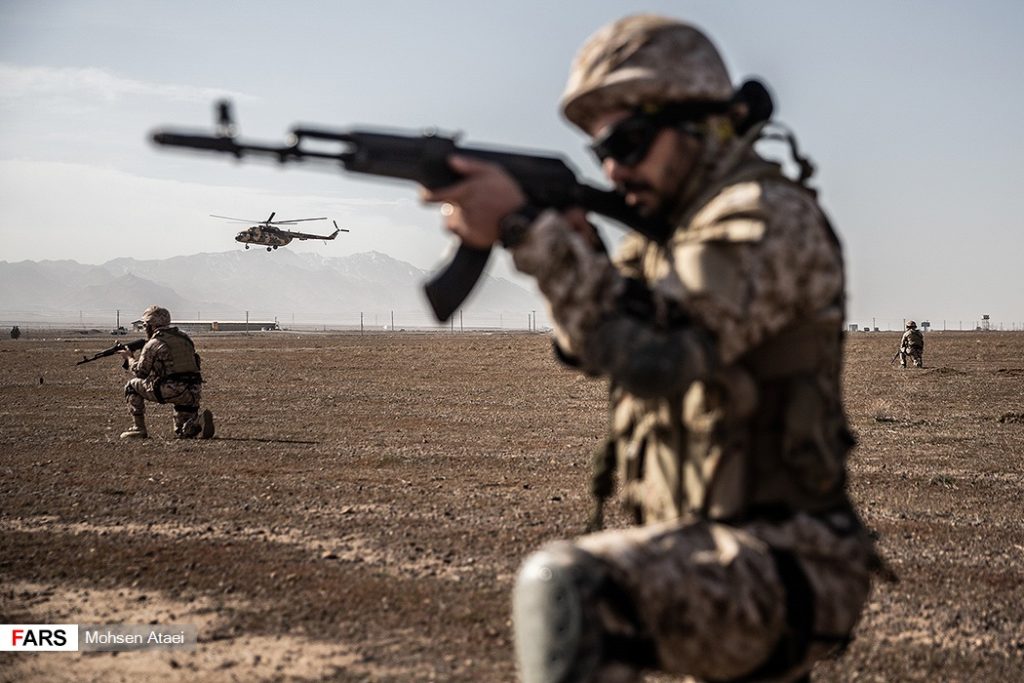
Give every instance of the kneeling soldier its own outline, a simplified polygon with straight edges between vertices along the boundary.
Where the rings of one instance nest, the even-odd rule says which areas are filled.
[[[901,344],[899,354],[901,368],[907,368],[907,358],[912,360],[914,368],[923,368],[923,361],[924,339],[923,334],[917,329],[917,325],[915,321],[911,320],[906,323],[906,331],[901,340]]]
[[[154,305],[145,310],[142,317],[148,339],[137,360],[131,350],[120,351],[134,377],[125,385],[125,398],[135,424],[119,436],[123,438],[146,438],[148,434],[145,424],[145,402],[169,403],[174,406],[174,431],[177,438],[211,438],[215,431],[212,412],[207,409],[200,414],[201,385],[200,360],[190,336],[170,326],[171,316],[167,309]]]

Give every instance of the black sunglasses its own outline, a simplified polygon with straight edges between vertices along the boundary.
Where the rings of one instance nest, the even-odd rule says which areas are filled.
[[[593,141],[589,147],[601,163],[610,158],[625,166],[634,166],[646,158],[656,137],[669,123],[663,115],[637,112],[610,127]]]
[[[708,101],[679,103],[664,105],[652,111],[640,109],[611,127],[591,143],[590,149],[602,163],[609,158],[625,166],[634,166],[644,160],[661,129],[674,128],[690,135],[700,136],[699,123],[709,115],[727,111],[729,102]]]

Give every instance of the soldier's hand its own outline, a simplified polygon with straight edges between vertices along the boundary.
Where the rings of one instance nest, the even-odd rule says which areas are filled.
[[[119,354],[123,359],[126,363],[130,362],[134,360],[134,353],[129,349],[125,348],[118,351]]]
[[[471,158],[456,155],[449,158],[449,163],[452,169],[463,176],[462,180],[448,187],[432,190],[424,188],[421,192],[421,197],[425,202],[443,203],[442,214],[445,219],[445,227],[469,246],[484,249],[492,246],[500,239],[500,220],[526,203],[526,196],[516,181],[500,166]]]

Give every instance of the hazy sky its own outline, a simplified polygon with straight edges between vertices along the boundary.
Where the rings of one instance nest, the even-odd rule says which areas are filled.
[[[294,243],[293,249],[337,256],[375,249],[427,269],[437,263],[447,245],[436,209],[420,207],[412,186],[383,184],[363,178],[157,151],[146,142],[147,132],[160,125],[208,126],[216,97],[232,96],[243,136],[280,140],[292,124],[367,125],[463,132],[465,142],[545,149],[569,155],[582,175],[597,180],[599,169],[583,151],[584,138],[560,118],[556,106],[572,55],[589,34],[623,14],[650,10],[689,20],[704,28],[722,49],[735,83],[752,74],[766,79],[775,94],[777,119],[791,126],[819,169],[815,182],[847,249],[851,322],[893,324],[908,316],[954,327],[988,313],[996,321],[1024,321],[1024,229],[1016,209],[1024,182],[1024,3],[1015,1],[785,2],[458,1],[282,2],[55,0],[3,0],[0,11],[0,258],[8,261],[61,259],[97,264],[118,256],[148,258],[241,248],[232,241],[236,226],[207,217],[211,213],[247,218],[329,216],[353,231],[332,243]]]

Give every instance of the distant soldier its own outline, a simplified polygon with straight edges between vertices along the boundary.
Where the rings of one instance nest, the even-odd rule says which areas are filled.
[[[906,368],[908,356],[912,361],[915,368],[923,368],[924,335],[917,328],[916,322],[912,320],[907,322],[906,327],[906,331],[901,340],[899,355],[901,368]]]
[[[145,310],[142,317],[148,340],[136,361],[132,351],[127,349],[120,351],[134,377],[125,386],[126,401],[134,422],[133,427],[120,434],[121,438],[148,438],[145,422],[145,402],[170,403],[174,406],[174,431],[176,438],[211,438],[215,431],[212,412],[207,409],[200,414],[201,383],[200,360],[190,336],[170,326],[171,316],[167,309],[154,305]]]
[[[16,339],[20,338],[21,334],[19,327],[16,325],[10,329],[10,335],[11,339]]]

